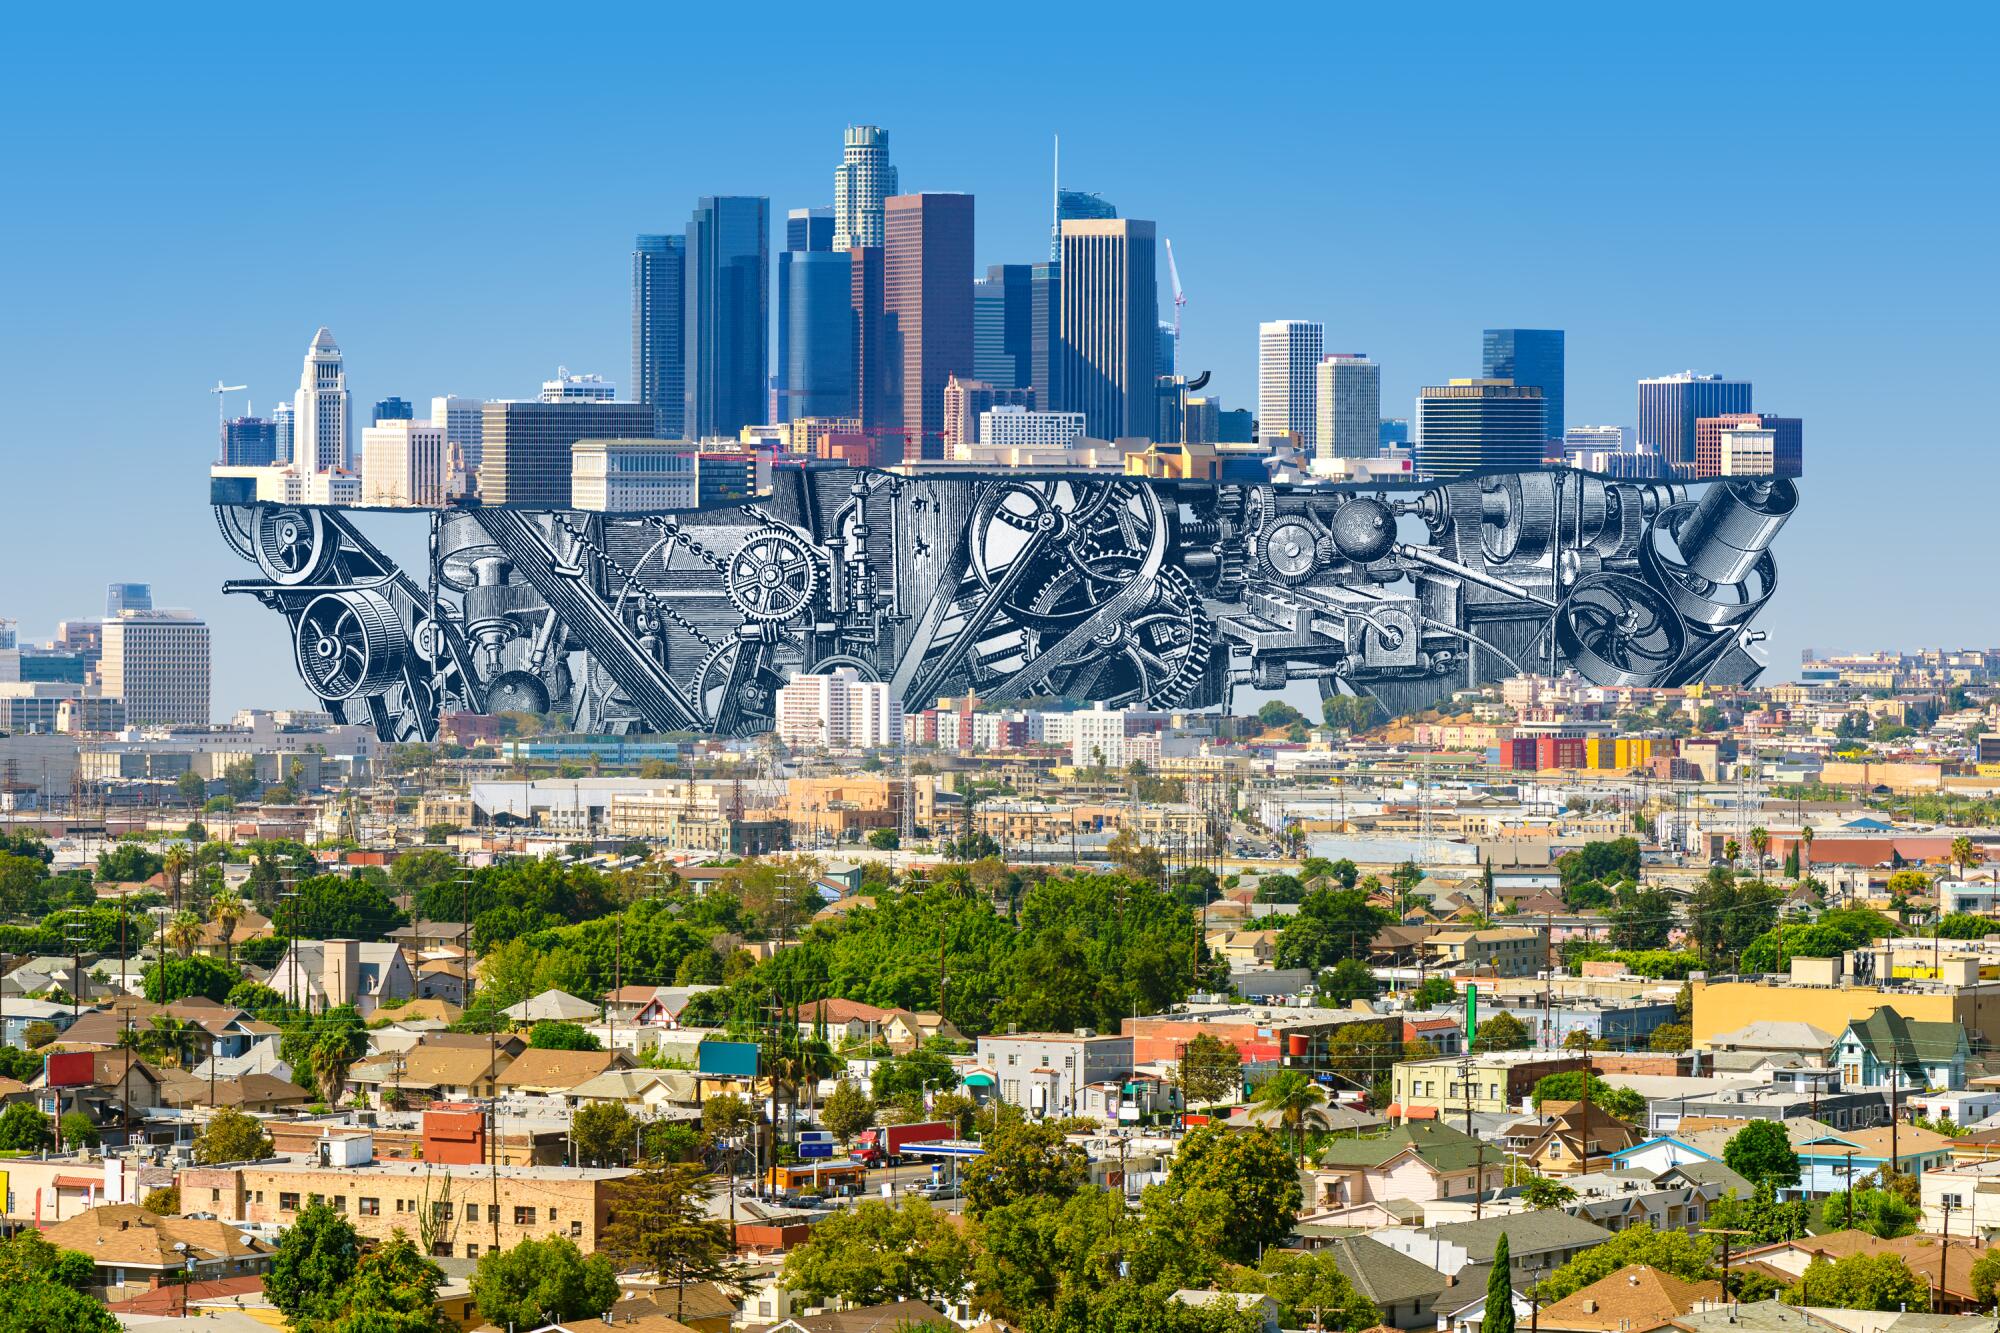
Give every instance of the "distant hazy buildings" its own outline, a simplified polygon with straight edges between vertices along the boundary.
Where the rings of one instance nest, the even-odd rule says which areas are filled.
[[[1065,220],[1062,225],[1061,322],[1061,389],[1054,406],[1083,412],[1087,435],[1106,440],[1153,434],[1157,420],[1155,377],[1157,313],[1154,224],[1146,220]]]
[[[430,423],[398,418],[378,421],[362,431],[361,492],[363,505],[401,507],[442,505],[447,497],[447,449],[445,428]]]
[[[947,385],[944,401],[944,458],[961,461],[970,457],[969,446],[980,442],[979,425],[982,416],[996,407],[1006,406],[1030,409],[1034,406],[1032,389],[990,383],[976,378],[961,379],[955,375]]]
[[[1565,430],[1564,402],[1565,334],[1561,329],[1484,329],[1482,341],[1482,379],[1513,381],[1516,385],[1539,388],[1546,408],[1546,429],[1550,440],[1562,440]]]
[[[1565,454],[1592,451],[1619,453],[1630,452],[1632,434],[1629,428],[1621,426],[1586,424],[1566,427],[1563,437]]]
[[[457,465],[471,473],[476,473],[483,459],[483,428],[484,404],[481,400],[452,395],[433,397],[431,404],[431,424],[444,430],[447,449],[456,455]]]
[[[327,327],[319,328],[304,357],[300,384],[293,401],[295,444],[294,458],[305,471],[324,472],[348,469],[351,457],[350,399],[345,379],[343,356]]]
[[[1429,480],[1445,480],[1480,470],[1528,470],[1541,466],[1547,441],[1543,401],[1538,387],[1515,385],[1505,380],[1455,379],[1443,386],[1426,386],[1419,391],[1415,427],[1416,468]]]
[[[769,273],[769,200],[754,196],[711,196],[700,199],[686,232],[685,337],[685,432],[702,438],[733,437],[744,425],[761,424],[765,412],[770,314]]]
[[[1259,324],[1258,426],[1261,439],[1271,441],[1281,434],[1291,434],[1306,453],[1314,450],[1316,435],[1316,372],[1322,356],[1324,329],[1320,323],[1298,320],[1277,320]]]
[[[697,448],[684,441],[597,439],[578,440],[571,448],[571,504],[578,509],[613,513],[695,507],[698,499]]]
[[[1055,201],[1055,214],[1052,231],[1050,259],[1059,264],[1063,259],[1062,230],[1066,221],[1097,221],[1115,219],[1119,216],[1116,207],[1097,193],[1058,188]]]
[[[648,439],[653,437],[653,410],[643,404],[587,401],[544,402],[498,401],[484,404],[483,459],[479,471],[479,490],[484,504],[568,507],[571,500],[572,446],[581,439]]]
[[[392,397],[375,402],[371,417],[371,424],[391,420],[410,420],[414,418],[414,406],[410,402],[399,397]]]
[[[893,196],[885,202],[883,311],[895,320],[895,344],[900,353],[903,442],[905,460],[944,458],[944,391],[953,374],[971,377],[973,361],[973,275],[974,199],[969,194],[929,193]]]
[[[103,694],[123,699],[127,724],[138,726],[157,724],[206,725],[210,720],[211,651],[208,626],[189,611],[127,609],[105,621],[100,669]]]
[[[1316,458],[1374,458],[1380,449],[1380,366],[1363,354],[1336,353],[1324,356],[1317,367],[1315,441]]]
[[[273,405],[271,421],[275,440],[275,463],[291,463],[295,457],[295,408],[293,400],[281,399]]]
[[[830,674],[798,674],[776,693],[776,729],[781,740],[788,745],[855,747],[894,745],[901,737],[902,708],[887,683],[863,680],[853,668],[838,668]]]
[[[884,244],[885,200],[899,192],[897,170],[889,161],[889,132],[872,125],[851,125],[845,129],[842,161],[835,171],[834,231],[829,248],[843,252],[858,246],[880,246]]]
[[[662,438],[679,438],[685,431],[685,349],[684,342],[686,249],[683,235],[647,234],[636,237],[633,254],[632,367],[631,388],[635,399],[655,410],[655,433]]]
[[[1639,450],[1658,454],[1666,466],[1691,476],[1696,463],[1696,422],[1701,418],[1747,413],[1752,410],[1752,383],[1727,379],[1719,375],[1684,371],[1676,375],[1638,380],[1636,441]]]
[[[617,399],[616,385],[599,375],[591,373],[572,374],[563,366],[554,378],[543,382],[539,397],[543,403],[572,402],[611,402]]]

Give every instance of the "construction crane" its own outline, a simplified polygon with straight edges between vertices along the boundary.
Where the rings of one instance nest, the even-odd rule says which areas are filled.
[[[218,410],[218,422],[219,428],[226,424],[226,402],[225,395],[229,393],[247,390],[248,385],[228,385],[219,380],[210,391],[217,396]]]
[[[1164,241],[1172,289],[1174,310],[1173,331],[1177,350],[1180,344],[1182,309],[1187,302],[1180,280],[1170,238]]]

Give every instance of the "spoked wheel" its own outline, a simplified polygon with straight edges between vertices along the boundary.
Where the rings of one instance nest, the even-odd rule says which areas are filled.
[[[1556,613],[1555,630],[1558,647],[1585,677],[1600,685],[1641,686],[1655,683],[1665,677],[1687,650],[1687,634],[1681,619],[1662,593],[1638,579],[1617,573],[1597,573],[1578,580]]]

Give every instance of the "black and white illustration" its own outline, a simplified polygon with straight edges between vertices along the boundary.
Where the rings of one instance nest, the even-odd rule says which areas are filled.
[[[401,570],[364,536],[351,511],[272,503],[218,505],[223,536],[257,572],[227,585],[283,615],[303,680],[342,721],[370,723],[385,740],[430,740],[442,713],[524,711],[576,732],[756,734],[773,726],[775,693],[793,674],[846,668],[887,683],[911,707],[970,692],[993,704],[1058,699],[1160,709],[1227,705],[1234,689],[1275,690],[1310,679],[1323,694],[1369,694],[1394,715],[1422,708],[1464,687],[1524,672],[1576,671],[1602,685],[1750,684],[1762,670],[1751,623],[1777,586],[1772,543],[1799,501],[1791,480],[1734,478],[1697,485],[1617,480],[1558,468],[1477,476],[1419,488],[1247,485],[1056,473],[913,477],[862,469],[784,470],[769,498],[710,510],[630,514],[478,507],[430,512],[430,569]]]

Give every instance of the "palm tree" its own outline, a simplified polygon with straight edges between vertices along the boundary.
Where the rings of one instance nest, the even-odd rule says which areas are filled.
[[[190,910],[182,910],[175,913],[162,932],[162,939],[169,947],[177,950],[185,957],[190,955],[195,945],[200,941],[204,923],[200,915]]]
[[[1251,1105],[1253,1110],[1274,1114],[1280,1125],[1293,1134],[1296,1157],[1302,1164],[1304,1152],[1305,1119],[1308,1113],[1326,1101],[1326,1092],[1299,1070],[1281,1070],[1257,1088]]]
[[[1725,840],[1723,851],[1725,860],[1733,869],[1738,867],[1741,853],[1741,845],[1735,838]]]
[[[1972,862],[1977,854],[1970,838],[1960,834],[1952,839],[1949,850],[1950,859],[1958,868],[1959,878],[1964,879],[1967,865]]]
[[[1756,858],[1759,883],[1764,881],[1764,866],[1765,854],[1769,846],[1770,838],[1768,830],[1761,826],[1750,828],[1749,835],[1750,843]]]
[[[163,869],[170,881],[175,909],[179,911],[183,880],[192,862],[192,858],[185,844],[178,844],[168,850],[163,860]]]
[[[250,905],[232,890],[224,889],[216,893],[209,901],[209,917],[219,928],[225,950],[225,962],[233,966],[233,930],[250,911]]]
[[[1801,849],[1801,877],[1809,877],[1811,873],[1811,850],[1815,835],[1814,829],[1810,825],[1806,825],[1801,830],[1800,835]]]
[[[198,1033],[196,1024],[163,1013],[154,1015],[150,1028],[137,1033],[136,1045],[143,1058],[161,1061],[179,1067],[186,1067]]]

